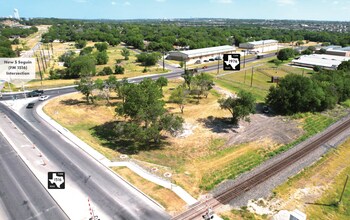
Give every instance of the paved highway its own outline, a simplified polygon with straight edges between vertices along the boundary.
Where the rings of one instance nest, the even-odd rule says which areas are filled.
[[[45,122],[34,111],[23,108],[20,112],[26,121],[9,109],[0,103],[0,109],[17,125],[51,162],[57,165],[72,179],[81,186],[81,190],[85,193],[103,209],[104,213],[106,213],[114,219],[169,219],[170,216],[140,193],[127,185],[125,182],[119,179],[99,163],[64,139]],[[183,69],[164,74],[140,77],[136,77],[128,80],[136,83],[141,81],[145,78],[157,79],[161,76],[168,78],[175,78],[183,74]],[[76,88],[70,87],[71,88],[55,89],[44,92],[52,96],[74,92]],[[199,69],[199,72],[205,72],[212,71],[217,69],[217,64],[204,69]],[[12,99],[12,95],[4,94],[2,98],[6,100]],[[246,63],[255,61],[256,58],[246,59]],[[15,181],[23,181],[22,177],[15,177]],[[23,94],[19,93],[16,98],[24,98]],[[19,163],[15,163],[13,169],[18,169]],[[274,54],[268,54],[266,57],[274,56]],[[7,200],[2,203],[8,204]],[[218,68],[222,68],[221,64]]]
[[[69,219],[60,208],[57,203],[53,200],[39,181],[31,172],[0,132],[0,210],[0,219],[4,220],[9,219],[9,220],[42,219],[44,220],[49,219]],[[1,112],[0,117],[4,117]]]
[[[21,112],[26,121],[20,117],[1,103],[0,104],[0,110],[12,120],[20,130],[24,132],[27,136],[48,159],[50,163],[53,163],[66,173],[66,176],[80,186],[80,190],[84,193],[108,216],[112,219],[148,219],[152,220],[163,219],[169,219],[170,217],[165,211],[145,197],[139,192],[133,188],[84,152],[75,146],[66,141],[59,133],[53,130],[53,128],[37,116],[35,111],[30,110],[23,108]],[[17,178],[18,181],[24,181],[23,179]]]
[[[168,78],[168,79],[177,78],[183,74],[184,70],[180,68],[176,68],[172,67],[169,69],[173,70],[169,73],[159,74],[129,78],[129,82],[134,83],[138,83],[142,81],[143,79],[148,78],[155,80],[162,76]],[[72,87],[68,88],[59,88],[45,91],[45,94],[62,94],[77,91]],[[2,101],[3,100],[10,100],[14,98],[15,95],[18,98],[23,98],[25,97],[23,93],[24,92],[19,92],[16,94],[11,94],[3,93]],[[198,69],[199,72],[206,72],[215,71],[219,68],[218,67],[217,63],[211,65],[204,69]],[[248,63],[253,62],[258,60],[256,57],[246,58],[245,63]],[[263,59],[268,58],[275,56],[275,53],[268,53],[270,54],[265,54]],[[245,60],[241,59],[241,68],[243,67],[244,61]],[[220,61],[219,69],[222,69],[222,61]],[[170,65],[166,64],[166,68]]]

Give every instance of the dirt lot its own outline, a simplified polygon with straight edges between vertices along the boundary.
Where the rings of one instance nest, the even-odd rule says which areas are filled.
[[[226,144],[228,146],[251,142],[264,139],[268,139],[272,140],[276,144],[281,145],[290,143],[298,137],[302,135],[303,132],[302,129],[298,128],[298,124],[296,121],[288,120],[284,117],[279,116],[273,117],[265,114],[259,113],[261,114],[255,114],[251,116],[251,122],[241,121],[239,128],[233,129],[227,134],[228,140]]]

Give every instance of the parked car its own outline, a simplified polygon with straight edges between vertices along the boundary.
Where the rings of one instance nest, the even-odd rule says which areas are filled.
[[[43,101],[48,99],[50,97],[47,95],[43,95],[45,96],[40,96],[39,99],[39,101]]]
[[[30,103],[25,107],[28,109],[33,108],[35,104],[36,103]]]
[[[210,58],[209,61],[215,61],[215,59],[214,58]]]

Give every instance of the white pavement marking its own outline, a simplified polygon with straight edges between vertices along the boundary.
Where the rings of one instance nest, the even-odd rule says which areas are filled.
[[[44,187],[51,195],[54,199],[61,207],[71,219],[84,220],[89,219],[89,213],[87,207],[86,198],[88,197],[70,177],[66,175],[66,187],[64,190],[56,189],[47,190],[47,184],[48,172],[59,171],[55,164],[51,163],[48,163],[48,161],[43,154],[42,159],[38,159],[38,153],[37,148],[22,148],[21,145],[33,145],[28,138],[22,135],[18,129],[10,128],[2,128],[8,123],[9,119],[7,118],[0,117],[0,131],[3,135],[8,141],[18,154]],[[101,219],[111,219],[109,216],[103,213],[101,208],[95,205],[95,210],[98,215]],[[36,215],[39,212],[35,211]],[[12,138],[14,136],[17,138]],[[45,162],[45,165],[42,163]]]

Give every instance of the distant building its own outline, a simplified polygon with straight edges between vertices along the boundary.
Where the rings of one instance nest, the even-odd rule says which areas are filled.
[[[220,59],[222,59],[223,55],[224,54],[231,53],[235,53],[237,49],[233,46],[226,45],[224,46],[213,47],[198,49],[191,50],[177,51],[173,51],[169,52],[169,54],[166,59],[173,60],[182,61],[186,61],[187,64],[192,64],[196,63],[198,64],[204,62],[212,61]]]
[[[15,8],[14,11],[14,18],[18,20],[20,20],[20,17],[18,9]]]
[[[350,57],[350,47],[346,47],[342,48],[341,46],[333,45],[329,45],[331,46],[321,47],[315,51],[319,53],[321,49],[323,49],[327,52],[324,53],[330,55],[341,56]]]
[[[332,50],[326,50],[326,53],[324,54],[339,56],[350,57],[350,50],[348,51],[339,49],[335,50],[331,49]]]
[[[292,65],[306,67],[312,68],[316,66],[319,66],[325,69],[337,69],[337,68],[343,61],[347,61],[350,60],[350,57],[346,57],[338,56],[323,54],[314,54],[310,55],[304,55],[292,60]]]
[[[279,41],[270,39],[271,40],[252,41],[254,42],[240,43],[239,46],[240,48],[245,49],[256,52],[261,53],[278,49],[278,42]]]

